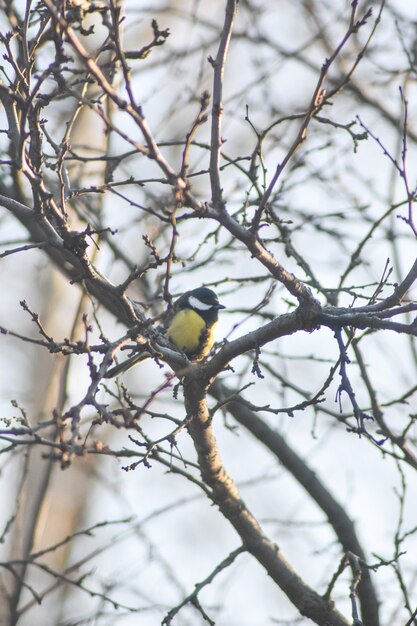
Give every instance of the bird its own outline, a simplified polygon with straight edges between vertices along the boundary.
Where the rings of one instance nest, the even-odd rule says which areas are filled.
[[[163,333],[170,341],[176,349],[182,352],[193,362],[198,362],[208,355],[212,348],[215,340],[215,333],[218,321],[218,311],[227,308],[220,303],[215,292],[205,287],[198,287],[185,293],[177,299],[167,317],[164,324]],[[149,358],[148,352],[134,355],[125,361],[108,370],[104,377],[112,378],[126,371],[139,362]]]

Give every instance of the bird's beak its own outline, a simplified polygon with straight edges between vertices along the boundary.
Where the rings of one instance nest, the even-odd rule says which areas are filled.
[[[217,303],[214,308],[219,309],[224,309],[227,307],[219,303]]]

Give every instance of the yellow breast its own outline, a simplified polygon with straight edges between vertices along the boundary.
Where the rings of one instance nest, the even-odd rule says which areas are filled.
[[[182,309],[174,317],[166,332],[167,336],[177,348],[185,353],[191,360],[200,360],[209,353],[214,343],[216,323],[209,328],[207,328],[204,320],[199,314],[190,309]]]

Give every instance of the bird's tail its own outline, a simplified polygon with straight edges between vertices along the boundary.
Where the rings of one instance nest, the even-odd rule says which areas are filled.
[[[144,353],[136,354],[124,361],[109,369],[104,376],[104,378],[113,378],[127,371],[137,364],[151,357],[151,355],[147,352]]]

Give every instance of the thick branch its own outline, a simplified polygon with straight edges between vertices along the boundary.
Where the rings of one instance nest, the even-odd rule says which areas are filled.
[[[219,401],[231,398],[225,405],[228,411],[234,418],[271,451],[284,466],[304,488],[326,515],[337,536],[340,543],[345,551],[351,551],[363,561],[366,561],[366,556],[355,531],[354,524],[347,514],[343,506],[339,504],[333,495],[321,482],[315,473],[308,465],[305,459],[301,459],[276,430],[271,428],[237,396],[233,395],[232,391],[226,388],[223,383],[217,380],[210,388],[210,393]],[[368,626],[379,626],[378,603],[368,569],[364,568],[362,572],[362,580],[358,590],[363,614],[363,621]]]
[[[204,390],[204,383],[199,375],[199,368],[194,368],[184,379],[185,404],[190,421],[188,428],[196,449],[202,477],[205,483],[211,488],[214,500],[223,514],[231,523],[239,535],[245,547],[265,569],[270,577],[277,583],[301,614],[309,618],[322,626],[347,626],[348,622],[334,607],[332,603],[325,600],[315,591],[307,585],[287,561],[278,547],[264,532],[241,498],[236,486],[224,467],[220,457],[210,421]]]
[[[71,249],[70,245],[66,246],[64,242],[44,215],[33,211],[28,207],[17,201],[0,194],[0,205],[6,208],[20,221],[30,234],[32,241],[36,243],[42,243],[43,248],[59,269],[73,281],[83,283],[88,291],[119,319],[130,327],[138,320],[131,303],[128,298],[120,293],[116,286],[106,279],[89,261],[86,255],[82,255]],[[82,238],[82,233],[74,233],[75,238]]]
[[[231,216],[227,212],[216,209],[207,208],[207,215],[217,221],[234,237],[242,242],[253,257],[257,259],[263,266],[267,268],[271,275],[275,277],[300,303],[304,303],[313,308],[319,305],[314,299],[309,288],[292,274],[286,270],[270,252],[266,248],[258,236],[241,225]]]

